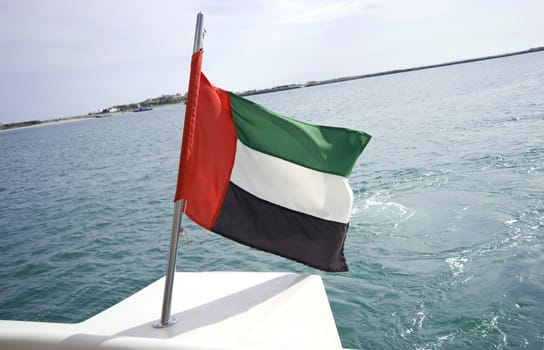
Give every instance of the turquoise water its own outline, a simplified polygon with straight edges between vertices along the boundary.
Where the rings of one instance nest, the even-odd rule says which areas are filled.
[[[322,274],[344,347],[371,349],[468,349],[544,348],[544,56],[541,52],[520,56],[333,84],[250,97],[267,107],[309,122],[361,128],[374,136],[350,177],[355,199],[352,221],[345,249],[351,272],[336,274],[322,273],[276,256],[250,249],[203,230],[188,222],[189,240],[181,242],[177,270],[190,271],[222,270],[281,271]],[[130,113],[109,118],[0,132],[0,319],[78,322],[109,307],[165,274],[182,122],[183,106],[175,106],[142,113]]]

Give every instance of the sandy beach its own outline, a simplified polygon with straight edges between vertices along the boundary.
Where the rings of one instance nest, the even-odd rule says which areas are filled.
[[[94,119],[99,117],[93,115],[91,116],[80,116],[61,119],[41,121],[35,124],[29,125],[24,125],[24,123],[19,123],[22,125],[18,126],[17,125],[2,129],[0,127],[0,132],[4,132],[21,129],[30,128],[40,127],[54,125],[65,123],[77,122],[81,121]]]

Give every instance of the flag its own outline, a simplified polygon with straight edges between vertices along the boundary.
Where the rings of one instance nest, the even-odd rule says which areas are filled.
[[[206,229],[248,246],[279,255],[322,270],[334,272],[348,271],[343,250],[352,208],[353,194],[347,178],[360,154],[370,140],[370,135],[351,129],[308,124],[273,112],[247,99],[213,86],[200,71],[202,50],[193,56],[178,178],[175,200],[185,199],[184,212],[196,223]]]

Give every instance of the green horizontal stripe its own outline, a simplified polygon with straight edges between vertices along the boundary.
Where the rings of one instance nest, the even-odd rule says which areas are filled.
[[[247,146],[262,152],[315,170],[347,177],[351,172],[357,159],[369,141],[371,136],[363,132],[345,128],[313,125],[290,118],[268,110],[264,107],[234,94],[229,92],[231,109],[239,140]]]

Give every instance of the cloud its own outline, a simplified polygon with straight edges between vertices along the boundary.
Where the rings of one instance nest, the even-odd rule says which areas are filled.
[[[103,106],[128,100],[186,90],[196,14],[200,11],[204,12],[206,29],[204,70],[216,85],[235,91],[373,72],[524,49],[542,45],[543,22],[540,17],[544,5],[541,0],[526,0],[513,4],[506,0],[241,0],[236,1],[198,0],[104,0],[88,1],[56,0],[45,2],[40,0],[0,1],[0,77],[13,83],[0,85],[2,106],[27,98],[30,90],[42,95],[44,103],[22,116],[15,104],[8,118],[37,118],[41,116],[73,113],[54,104],[48,107],[45,103],[63,95],[74,101],[78,100],[74,85],[85,89],[85,105],[79,101],[83,113],[90,105]],[[101,94],[101,89],[108,90],[108,94]],[[35,117],[29,112],[34,109]]]
[[[278,24],[289,24],[293,23],[302,24],[322,22],[338,20],[359,13],[366,7],[375,2],[371,0],[340,0],[336,1],[326,0],[276,0],[278,1],[265,2],[268,21]]]
[[[65,70],[107,64],[148,60],[166,56],[181,55],[183,47],[190,47],[190,36],[182,36],[180,40],[180,33],[192,31],[194,27],[193,12],[186,11],[181,2],[171,1],[152,2],[119,0],[82,2],[78,1],[57,0],[51,3],[38,1],[16,2],[2,6],[0,16],[0,47],[3,53],[0,58],[0,72],[16,72]],[[180,41],[187,39],[187,45],[180,45]]]

